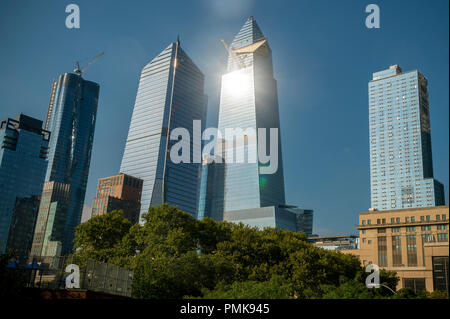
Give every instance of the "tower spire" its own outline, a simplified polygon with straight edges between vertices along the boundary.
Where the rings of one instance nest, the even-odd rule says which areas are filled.
[[[234,38],[231,44],[231,48],[235,49],[255,43],[265,38],[265,37],[258,25],[254,17],[250,16],[244,24],[238,33]]]

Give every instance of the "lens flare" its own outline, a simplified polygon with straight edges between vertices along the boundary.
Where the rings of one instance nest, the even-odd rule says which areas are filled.
[[[251,79],[250,75],[242,70],[238,70],[227,74],[223,77],[223,87],[226,93],[232,96],[236,96],[237,97],[242,96],[251,89]]]

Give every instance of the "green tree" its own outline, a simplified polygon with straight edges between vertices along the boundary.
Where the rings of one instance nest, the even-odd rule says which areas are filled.
[[[137,298],[143,298],[150,299],[154,298],[161,299],[179,299],[186,295],[195,296],[201,296],[203,289],[213,289],[220,281],[224,282],[232,280],[233,272],[233,268],[230,262],[224,259],[212,258],[208,255],[203,255],[199,254],[195,251],[190,251],[179,256],[172,256],[162,255],[155,257],[151,257],[141,258],[136,268],[133,283],[133,296]]]
[[[81,224],[76,227],[74,241],[74,257],[85,258],[90,258],[104,262],[111,262],[111,260],[120,256],[122,239],[128,234],[132,224],[123,216],[123,212],[120,210],[118,211],[113,211],[103,215],[96,216]]]
[[[202,294],[203,292],[203,298],[210,299],[288,299],[293,298],[293,292],[292,285],[282,277],[278,275],[273,275],[269,281],[260,282],[256,281],[233,282],[231,285],[222,283],[218,284],[214,290],[203,289]]]
[[[153,207],[143,216],[144,224],[131,225],[119,211],[96,217],[77,227],[75,240],[76,256],[92,258],[136,270],[133,285],[133,296],[137,298],[181,298],[185,296],[215,298],[263,298],[372,298],[417,297],[406,290],[394,295],[388,288],[369,289],[364,285],[367,276],[357,257],[335,251],[329,251],[318,248],[307,242],[304,234],[271,228],[261,229],[225,222],[216,222],[208,218],[199,221],[180,209],[165,204],[157,208]],[[381,270],[380,277],[382,285],[395,289],[399,279],[394,273]]]

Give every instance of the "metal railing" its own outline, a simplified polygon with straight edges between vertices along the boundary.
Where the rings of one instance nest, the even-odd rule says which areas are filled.
[[[79,268],[79,277],[80,289],[101,292],[116,295],[131,297],[133,277],[133,271],[114,265],[87,258],[82,258],[74,256],[40,256],[28,259],[28,264],[16,264],[15,271],[26,273],[30,279],[26,286],[53,289],[66,289],[65,279],[70,274],[66,272],[66,267],[71,264],[76,264]]]

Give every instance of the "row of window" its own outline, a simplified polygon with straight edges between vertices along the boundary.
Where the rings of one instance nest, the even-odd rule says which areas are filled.
[[[435,216],[435,220],[438,221],[442,220],[446,220],[446,214],[436,214]],[[401,223],[401,218],[399,217],[393,217],[389,220],[391,224],[397,223]],[[422,222],[427,221],[431,221],[431,216],[429,215],[425,215],[427,216],[420,216],[420,221]],[[408,223],[409,222],[415,222],[415,216],[410,216],[412,217],[404,217],[404,222]],[[361,223],[363,225],[371,225],[372,223],[371,219],[367,219],[369,220],[362,220]],[[377,224],[386,224],[386,220],[387,219],[383,218],[381,219],[377,219]]]
[[[407,241],[411,242],[411,243],[407,245],[408,250],[415,250],[416,248],[415,239],[416,241],[416,235],[407,235],[406,237]],[[448,233],[439,233],[435,236],[437,236],[437,241],[440,242],[448,242]],[[435,242],[435,240],[434,235],[430,234],[423,234],[422,237],[423,242]],[[372,244],[372,240],[364,238],[361,239],[362,243],[366,243],[370,246]],[[393,236],[392,239],[393,242],[399,242],[401,237],[402,236]],[[394,250],[401,250],[401,246],[399,245],[398,244]],[[385,237],[377,237],[380,238],[387,238]]]

